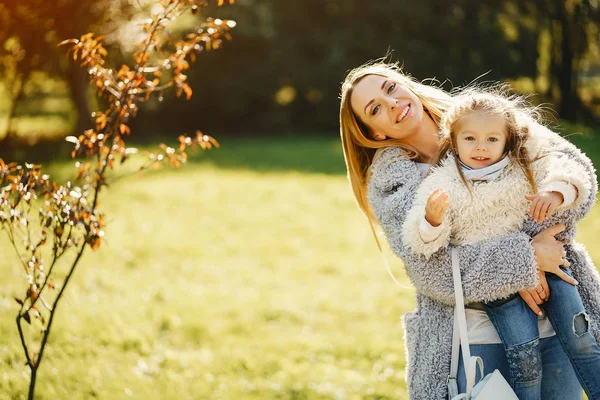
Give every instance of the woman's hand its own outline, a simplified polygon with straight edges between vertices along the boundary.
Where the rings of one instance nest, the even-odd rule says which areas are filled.
[[[571,266],[566,259],[566,252],[563,243],[557,240],[554,236],[564,230],[565,226],[561,224],[557,224],[544,230],[537,235],[533,237],[531,244],[534,249],[537,264],[539,270],[552,273],[569,283],[576,285],[578,283],[575,279],[564,272],[560,268],[561,264],[566,267]]]
[[[519,291],[519,294],[532,311],[538,315],[542,315],[542,312],[539,306],[540,305],[549,298],[550,291],[544,271],[538,271],[539,284],[536,288],[527,290]]]

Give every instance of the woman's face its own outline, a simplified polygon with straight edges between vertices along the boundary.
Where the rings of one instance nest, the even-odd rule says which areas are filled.
[[[351,107],[357,117],[369,128],[374,140],[383,140],[387,138],[398,139],[405,139],[418,132],[424,115],[423,105],[417,96],[412,92],[393,79],[378,75],[367,75],[355,84],[350,100]]]

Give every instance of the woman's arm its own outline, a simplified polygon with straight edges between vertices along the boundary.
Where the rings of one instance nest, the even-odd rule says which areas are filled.
[[[408,276],[419,292],[429,297],[448,304],[453,304],[454,300],[450,248],[446,247],[439,250],[428,260],[407,248],[402,237],[402,229],[407,213],[412,207],[417,190],[423,178],[413,161],[406,159],[399,148],[387,148],[377,159],[372,166],[368,189],[369,202],[376,218],[382,227],[394,253],[403,260]],[[459,247],[459,252],[465,302],[489,301],[508,296],[522,289],[533,287],[537,284],[536,263],[529,236],[523,233],[516,233]]]

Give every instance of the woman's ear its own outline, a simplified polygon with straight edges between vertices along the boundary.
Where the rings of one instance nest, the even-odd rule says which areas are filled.
[[[388,138],[384,135],[378,133],[374,133],[373,136],[374,140],[378,141],[382,141],[387,139]]]

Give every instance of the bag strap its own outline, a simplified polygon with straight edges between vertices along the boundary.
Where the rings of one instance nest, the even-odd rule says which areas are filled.
[[[459,264],[458,248],[453,247],[451,251],[454,287],[456,300],[454,318],[453,337],[451,367],[451,373],[447,380],[456,379],[458,370],[459,348],[462,350],[463,361],[465,364],[465,369],[467,381],[466,394],[466,399],[470,398],[471,392],[475,383],[477,368],[479,367],[482,378],[483,376],[483,360],[479,357],[471,357],[469,345],[465,311],[464,306],[464,299]]]

